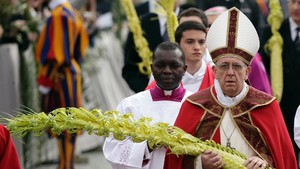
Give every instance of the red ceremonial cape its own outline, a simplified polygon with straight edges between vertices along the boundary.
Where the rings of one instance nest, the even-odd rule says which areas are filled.
[[[231,108],[234,115],[240,115],[239,117],[233,119],[247,140],[255,151],[259,152],[259,156],[265,160],[271,165],[277,169],[297,169],[297,164],[291,140],[286,127],[278,102],[271,96],[265,93],[250,87],[246,97],[239,103],[235,107]],[[216,98],[214,87],[212,87],[189,96],[182,106],[176,121],[174,125],[195,136],[200,137],[204,140],[209,139],[213,139],[215,142],[220,143],[219,121],[221,118],[218,119],[207,111],[208,110],[219,113],[225,109],[219,103]],[[183,163],[183,156],[178,157],[168,154],[170,155],[166,155],[164,169],[184,169],[187,167],[182,167]],[[185,156],[185,160],[189,158],[189,156]],[[193,167],[194,163],[191,164]]]
[[[4,126],[0,125],[0,169],[21,169],[20,164],[18,157],[17,152],[15,148],[14,143],[9,133],[9,132]]]
[[[214,73],[211,66],[208,63],[207,65],[204,77],[202,82],[200,86],[198,91],[202,90],[211,86],[214,84],[214,77],[215,79]],[[156,82],[154,79],[146,88],[145,90],[151,89],[152,88],[156,86]]]

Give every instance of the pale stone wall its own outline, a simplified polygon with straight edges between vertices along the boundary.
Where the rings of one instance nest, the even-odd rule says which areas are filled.
[[[19,67],[20,69],[19,60],[19,53],[17,44],[3,44],[5,45],[0,45],[0,111],[0,115],[5,117],[14,116],[17,114],[20,106],[20,76]],[[19,157],[21,164],[23,164],[23,149],[22,142],[17,138],[13,138],[14,140],[15,145],[17,149]]]

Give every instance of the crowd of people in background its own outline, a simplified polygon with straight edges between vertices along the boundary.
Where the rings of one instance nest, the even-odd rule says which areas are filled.
[[[38,93],[37,111],[49,112],[60,107],[85,107],[91,99],[105,104],[104,109],[116,109],[122,113],[133,113],[135,118],[152,117],[155,122],[168,122],[203,140],[212,140],[225,146],[237,149],[249,157],[244,165],[249,168],[263,167],[281,168],[298,168],[300,148],[300,37],[300,0],[278,0],[284,18],[278,30],[282,43],[282,97],[278,100],[273,96],[272,67],[272,52],[267,46],[274,32],[267,18],[272,9],[266,0],[175,0],[173,13],[177,16],[178,26],[174,34],[176,42],[169,42],[167,23],[167,15],[159,0],[132,0],[144,37],[152,54],[151,76],[141,72],[138,65],[142,60],[136,47],[134,33],[129,28],[126,16],[117,9],[121,2],[105,0],[29,0],[25,2],[17,0],[0,1],[0,47],[9,44],[17,44],[21,69],[26,69],[24,59],[25,52],[31,51],[36,70],[34,90]],[[206,151],[197,157],[165,155],[170,151],[164,148],[150,149],[146,142],[135,144],[128,138],[123,141],[116,141],[111,134],[105,141],[103,149],[104,155],[114,168],[122,167],[151,168],[221,168],[225,165],[220,155],[210,151]],[[65,133],[56,137],[58,142],[60,169],[74,169],[75,147],[78,134]],[[99,92],[102,96],[101,100],[86,98],[84,82],[90,80],[102,87]],[[27,98],[30,93],[24,89],[30,85],[26,76],[21,76],[20,87],[21,99],[20,104],[31,108]],[[3,132],[10,146],[8,151],[15,157],[17,152],[20,160],[23,156],[16,143],[16,151],[8,132],[3,127]],[[107,63],[101,66],[105,69],[100,73],[84,66],[85,61],[90,59],[94,64]],[[106,74],[112,77],[95,82],[91,72],[102,78]],[[114,47],[108,48],[99,46],[104,45],[109,38]],[[0,167],[7,165],[1,160],[8,160],[0,155]],[[91,83],[90,89],[95,91],[100,89]],[[1,110],[0,102],[0,111],[9,111],[20,108],[15,106],[9,110]],[[109,37],[102,32],[110,32]],[[0,138],[0,146],[5,139]],[[227,23],[235,25],[226,27]],[[49,137],[55,136],[48,132]],[[94,55],[101,55],[95,59]],[[19,161],[22,167],[23,160]],[[232,35],[227,37],[227,33]]]

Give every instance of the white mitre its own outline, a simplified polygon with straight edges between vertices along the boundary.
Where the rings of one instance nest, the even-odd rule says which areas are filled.
[[[207,47],[211,55],[213,61],[216,62],[219,58],[227,56],[236,57],[242,60],[249,65],[256,54],[259,48],[260,43],[259,38],[257,32],[255,28],[251,22],[240,10],[235,7],[233,7],[222,14],[214,21],[210,28],[208,32],[206,41]]]

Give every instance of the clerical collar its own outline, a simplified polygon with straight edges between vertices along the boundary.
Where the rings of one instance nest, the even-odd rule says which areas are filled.
[[[228,107],[230,107],[236,104],[242,99],[243,99],[245,94],[247,93],[248,86],[245,81],[243,87],[243,88],[241,92],[241,93],[234,97],[225,96],[222,90],[218,81],[218,80],[215,79],[214,82],[216,92],[217,96],[218,99],[220,103]]]
[[[49,2],[49,6],[51,10],[55,9],[56,7],[68,1],[66,0],[52,0]]]
[[[169,100],[172,101],[181,102],[184,96],[186,91],[182,86],[183,85],[179,85],[176,89],[167,91],[168,90],[164,90],[160,89],[156,84],[156,86],[150,89],[149,88],[152,98],[152,100],[155,101]]]

